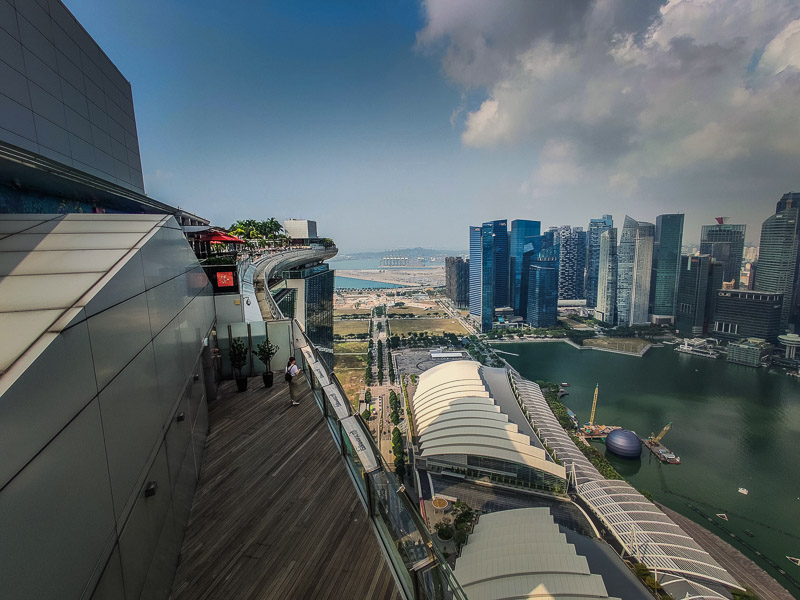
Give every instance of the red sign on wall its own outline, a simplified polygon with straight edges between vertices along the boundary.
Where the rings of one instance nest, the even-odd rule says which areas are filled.
[[[234,276],[233,272],[216,272],[217,280],[217,287],[230,287],[234,286]]]

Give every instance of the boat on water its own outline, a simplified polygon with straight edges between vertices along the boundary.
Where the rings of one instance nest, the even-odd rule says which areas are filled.
[[[570,384],[566,382],[563,382],[559,385],[562,387],[569,387],[570,385]]]
[[[786,556],[787,559],[793,563],[798,566],[800,566],[800,558]]]
[[[727,515],[724,513],[717,513],[716,516],[721,519],[727,521],[729,520]]]
[[[741,487],[739,487],[738,490],[739,493],[744,495],[748,495],[749,494],[749,490],[745,488]]]
[[[751,531],[745,528],[744,533],[750,537],[755,537],[755,534]]]

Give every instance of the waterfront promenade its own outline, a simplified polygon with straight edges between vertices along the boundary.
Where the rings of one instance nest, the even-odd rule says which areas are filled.
[[[753,590],[761,600],[793,600],[792,595],[760,567],[736,549],[716,535],[690,519],[658,503],[657,506],[677,523],[695,539],[719,564],[725,568],[745,586]]]
[[[516,338],[512,339],[486,340],[490,345],[499,344],[542,343],[554,343],[558,342],[565,343],[578,350],[584,351],[591,350],[636,357],[643,357],[651,348],[656,346],[656,344],[649,344],[645,346],[638,352],[632,352],[611,348],[607,348],[585,345],[581,346],[566,338],[541,338],[537,339],[525,338]]]

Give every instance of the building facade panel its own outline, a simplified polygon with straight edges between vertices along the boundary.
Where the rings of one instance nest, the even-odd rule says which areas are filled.
[[[0,141],[44,155],[67,166],[80,169],[137,192],[144,190],[138,143],[125,145],[126,139],[137,140],[131,88],[129,84],[61,2],[54,0],[45,12],[36,2],[20,2],[13,6],[3,3],[5,37],[2,56],[3,68],[13,71],[5,75],[0,95]],[[95,146],[91,134],[87,98],[103,117],[96,116],[93,122],[107,134],[119,140],[127,149],[113,168],[98,156],[97,151],[108,152]],[[71,87],[65,95],[62,91],[67,85]]]
[[[4,598],[10,600],[27,600],[33,598],[80,598],[87,584],[110,550],[114,535],[114,515],[105,459],[103,432],[97,400],[92,402],[56,436],[0,493],[0,523],[3,533],[0,543],[0,570]]]

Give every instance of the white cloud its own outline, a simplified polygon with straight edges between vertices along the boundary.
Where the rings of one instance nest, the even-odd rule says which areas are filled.
[[[504,146],[531,148],[538,154],[527,190],[555,190],[576,180],[577,175],[591,178],[618,192],[635,193],[642,180],[663,180],[691,174],[700,189],[722,176],[735,180],[764,175],[765,168],[785,180],[795,177],[800,151],[800,5],[794,0],[670,0],[666,5],[618,0],[565,3],[496,3],[425,0],[426,26],[417,36],[420,47],[440,52],[445,74],[459,86],[486,89],[485,99],[465,115],[462,141],[467,146],[481,148]]]

